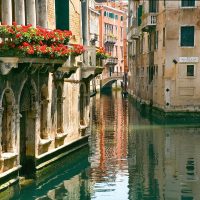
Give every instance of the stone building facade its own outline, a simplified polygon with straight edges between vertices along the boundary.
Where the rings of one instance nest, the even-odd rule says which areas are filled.
[[[19,180],[19,176],[33,175],[35,171],[43,168],[50,163],[66,155],[73,150],[84,146],[87,142],[89,132],[88,128],[89,124],[90,86],[90,80],[96,76],[100,72],[96,67],[96,52],[95,48],[86,46],[84,55],[75,58],[71,56],[65,61],[57,59],[37,58],[0,57],[0,151],[0,190],[3,190]],[[19,24],[31,24],[34,26],[40,26],[49,29],[73,30],[74,34],[71,39],[70,43],[82,43],[81,2],[78,0],[71,1],[49,0],[31,0],[27,1],[21,0],[7,0],[1,1],[1,21],[10,25],[14,20]],[[59,19],[63,19],[63,23],[60,22]]]
[[[154,0],[144,1],[137,1],[131,0],[129,3],[129,30],[128,34],[129,50],[129,93],[142,104],[147,104],[164,113],[175,113],[184,114],[185,112],[194,113],[199,113],[200,109],[200,93],[198,85],[200,80],[199,73],[199,54],[200,50],[199,41],[200,40],[199,33],[200,28],[199,11],[199,1],[192,0],[184,1],[158,1]]]
[[[125,53],[126,46],[126,42],[124,42],[126,39],[126,12],[124,11],[124,7],[123,2],[119,3],[111,2],[104,3],[106,2],[102,3],[97,3],[96,6],[96,10],[98,10],[100,14],[99,21],[99,46],[104,47],[107,52],[110,53],[111,57],[106,60],[105,63],[105,69],[103,73],[103,78],[107,77],[112,75],[112,73],[123,73],[125,72],[127,68],[126,63],[126,51]]]

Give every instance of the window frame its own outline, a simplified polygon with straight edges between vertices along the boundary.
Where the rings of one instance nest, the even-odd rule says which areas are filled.
[[[196,0],[194,0],[194,6],[183,6],[182,4],[183,0],[181,0],[180,3],[180,8],[185,9],[197,8],[196,7]],[[188,1],[189,1],[190,0],[188,0]]]
[[[186,77],[189,78],[195,78],[196,76],[196,65],[192,63],[188,63],[187,65],[186,63]],[[193,66],[193,75],[188,75],[188,68],[189,66]]]
[[[179,47],[184,48],[194,48],[196,43],[195,40],[196,42],[195,31],[196,33],[195,29],[196,31],[195,26],[196,25],[190,25],[186,24],[188,25],[181,25],[179,29]],[[181,43],[181,28],[184,27],[194,27],[194,42],[193,46],[182,46]]]

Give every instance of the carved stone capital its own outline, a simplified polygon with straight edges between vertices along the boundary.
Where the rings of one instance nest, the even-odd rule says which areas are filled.
[[[17,68],[18,66],[17,61],[18,63],[19,58],[15,57],[0,57],[0,71],[2,75],[6,75],[10,72],[12,68]]]

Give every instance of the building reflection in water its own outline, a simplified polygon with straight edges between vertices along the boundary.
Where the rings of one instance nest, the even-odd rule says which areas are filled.
[[[88,163],[89,149],[87,145],[81,149],[81,150],[71,154],[69,156],[62,160],[53,164],[39,172],[38,177],[34,183],[23,190],[21,192],[20,196],[13,199],[14,200],[18,199],[19,200],[31,200],[33,199],[40,200],[89,200],[90,198],[89,186],[88,177],[89,161]]]
[[[199,178],[200,160],[200,127],[195,127],[184,125],[169,126],[151,124],[149,120],[141,117],[136,109],[131,104],[129,107],[129,118],[128,149],[129,155],[128,159],[129,177],[129,199],[134,200],[149,199],[154,200],[158,199],[160,200],[164,199],[171,200],[185,200],[200,199],[200,182]]]
[[[119,195],[124,195],[121,192],[120,184],[124,183],[123,188],[125,193],[123,198],[126,199],[126,194],[128,190],[127,184],[128,180],[127,157],[127,144],[128,140],[127,135],[128,121],[127,100],[124,101],[121,97],[121,92],[113,92],[112,96],[104,94],[101,99],[98,96],[94,99],[92,111],[93,121],[92,126],[91,147],[91,154],[90,158],[91,164],[90,180],[92,184],[92,199],[113,199],[119,192]]]
[[[42,176],[44,178],[40,181],[36,181],[30,188],[25,191],[22,190],[20,199],[56,199],[79,200],[88,200],[92,199],[97,200],[199,200],[200,198],[200,127],[181,125],[158,125],[154,124],[146,117],[141,115],[135,107],[132,102],[122,98],[120,92],[113,92],[112,95],[108,95],[96,96],[92,98],[92,102],[91,114],[92,120],[91,127],[90,148],[84,149],[62,162],[58,167],[54,167],[55,173],[46,179]],[[30,196],[35,198],[29,198]]]

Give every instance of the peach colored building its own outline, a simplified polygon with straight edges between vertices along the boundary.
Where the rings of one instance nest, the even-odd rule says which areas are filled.
[[[98,10],[100,14],[99,21],[99,46],[101,46],[105,47],[106,51],[110,53],[111,57],[106,60],[105,65],[105,69],[103,75],[104,76],[111,76],[113,72],[114,73],[124,73],[127,67],[126,54],[125,48],[126,50],[126,13],[124,10],[124,4],[122,3],[108,2],[106,3],[97,3],[96,6],[96,10]]]

